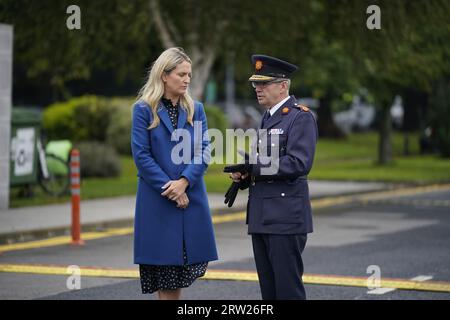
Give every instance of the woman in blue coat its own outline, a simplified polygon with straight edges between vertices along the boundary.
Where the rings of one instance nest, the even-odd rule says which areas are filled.
[[[191,60],[181,48],[170,48],[162,53],[154,63],[149,73],[148,80],[141,90],[133,111],[132,134],[132,153],[138,172],[138,189],[136,199],[134,247],[134,263],[139,264],[142,293],[152,293],[157,291],[160,299],[180,299],[181,288],[190,286],[195,279],[204,275],[208,261],[218,260],[213,228],[203,176],[207,167],[209,144],[205,112],[201,103],[193,101],[187,90],[191,79]]]

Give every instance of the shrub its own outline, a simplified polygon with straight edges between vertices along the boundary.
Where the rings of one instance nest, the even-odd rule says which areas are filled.
[[[66,102],[61,102],[48,106],[43,113],[43,127],[49,139],[68,139],[74,142],[86,140],[90,140],[105,141],[106,129],[109,123],[109,116],[107,100],[105,98],[93,96],[82,96],[70,100]]]
[[[130,143],[131,137],[132,107],[135,99],[125,98],[116,98],[110,100],[110,104],[112,109],[110,121],[107,131],[107,137],[106,142],[110,145],[114,147],[119,154],[126,155],[131,155],[131,145]]]
[[[80,152],[80,159],[81,177],[115,177],[120,175],[121,171],[121,167],[120,160],[114,148],[103,143],[92,141],[86,141],[75,144],[75,146]]]

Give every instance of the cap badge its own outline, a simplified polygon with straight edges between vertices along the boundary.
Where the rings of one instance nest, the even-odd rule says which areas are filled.
[[[255,64],[255,69],[258,71],[262,69],[263,65],[262,61],[261,60],[257,60]]]

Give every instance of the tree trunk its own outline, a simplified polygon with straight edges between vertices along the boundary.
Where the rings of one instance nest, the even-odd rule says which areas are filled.
[[[192,65],[194,75],[190,85],[190,91],[193,99],[198,100],[202,100],[204,91],[212,67],[217,54],[215,48],[211,48],[206,50],[201,50],[197,47],[193,47],[188,49],[188,53],[192,61],[193,67]]]
[[[392,160],[392,147],[391,136],[392,126],[390,110],[390,103],[382,103],[380,122],[379,129],[379,156],[378,160],[379,164],[384,165],[389,164]]]
[[[192,61],[193,74],[193,78],[190,85],[190,92],[194,100],[201,100],[203,96],[204,91],[211,69],[216,58],[221,39],[221,35],[228,22],[225,16],[223,21],[216,21],[214,32],[215,36],[211,42],[206,45],[200,38],[198,27],[198,19],[194,19],[201,14],[196,10],[199,10],[194,1],[186,1],[186,12],[190,13],[192,17],[189,21],[190,25],[189,32],[186,37],[185,48]],[[162,43],[166,49],[172,47],[181,45],[182,39],[180,31],[176,29],[174,24],[169,17],[164,15],[158,0],[149,0],[149,7],[158,33]]]
[[[320,99],[320,104],[318,110],[318,126],[319,136],[321,137],[338,138],[342,138],[346,136],[335,124],[332,117],[331,106],[332,97],[328,94]]]

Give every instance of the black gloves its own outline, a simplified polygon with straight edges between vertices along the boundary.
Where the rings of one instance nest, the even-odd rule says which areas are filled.
[[[240,164],[233,165],[227,166],[224,168],[224,172],[229,173],[240,172],[241,174],[250,173],[251,173],[252,169],[252,164],[249,163],[249,155],[246,153],[242,151],[238,151],[244,158],[244,163]]]
[[[227,166],[223,169],[225,173],[230,173],[239,172],[242,174],[249,173],[250,175],[253,166],[249,162],[249,157],[247,153],[239,152],[244,157],[245,163]],[[244,189],[245,180],[241,180],[240,182],[233,182],[227,191],[225,195],[225,199],[224,203],[229,205],[227,207],[232,207],[236,197],[239,189]]]
[[[224,203],[229,205],[228,206],[228,207],[232,207],[233,204],[237,195],[241,183],[239,182],[233,182],[227,191],[225,195],[225,199]]]
[[[230,173],[241,172],[241,174],[250,173],[252,168],[252,165],[243,163],[245,164],[239,164],[227,166],[224,168],[224,172],[226,173]]]

